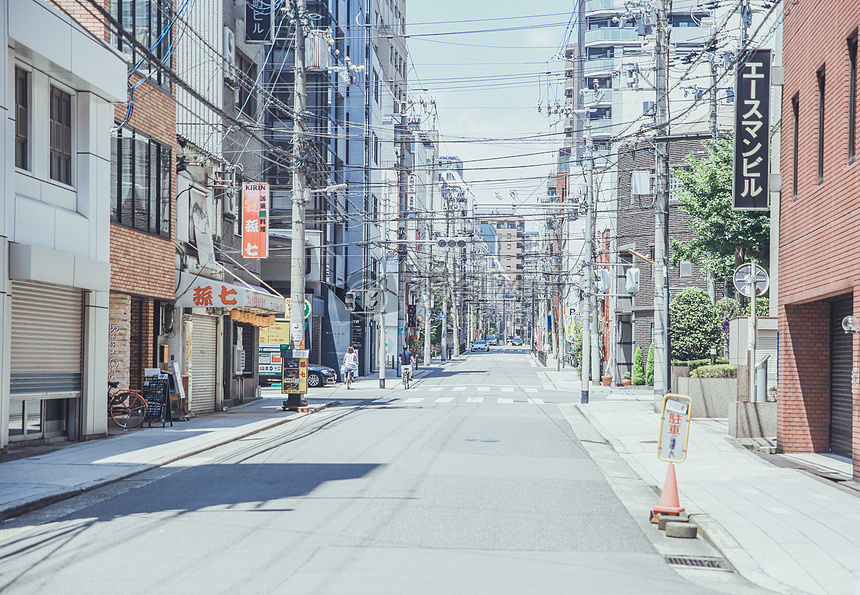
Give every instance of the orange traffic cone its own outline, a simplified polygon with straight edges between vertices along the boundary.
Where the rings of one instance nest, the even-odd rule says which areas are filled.
[[[651,509],[651,523],[658,523],[661,515],[666,515],[677,516],[686,509],[680,507],[675,472],[673,462],[669,464],[659,504]]]

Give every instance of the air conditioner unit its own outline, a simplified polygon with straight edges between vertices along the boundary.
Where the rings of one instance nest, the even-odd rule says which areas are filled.
[[[235,55],[235,34],[233,30],[228,27],[224,27],[223,32],[224,76],[226,82],[232,85],[236,84]]]

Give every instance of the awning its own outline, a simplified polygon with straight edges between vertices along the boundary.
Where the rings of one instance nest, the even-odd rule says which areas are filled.
[[[181,272],[178,276],[178,288],[176,294],[175,307],[210,307],[232,309],[240,309],[258,313],[279,314],[284,313],[284,298],[276,295],[255,290],[247,286],[222,282],[197,275]]]

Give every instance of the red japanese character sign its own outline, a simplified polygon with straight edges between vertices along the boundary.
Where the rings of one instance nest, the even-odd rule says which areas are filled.
[[[268,258],[268,220],[269,198],[269,185],[265,183],[244,183],[243,187],[242,210],[242,256],[246,258]]]
[[[691,399],[687,396],[672,394],[667,394],[663,400],[661,420],[660,437],[658,443],[658,459],[668,462],[682,462],[686,459],[691,413]]]

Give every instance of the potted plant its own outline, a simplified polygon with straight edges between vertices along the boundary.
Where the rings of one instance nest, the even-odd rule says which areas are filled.
[[[622,385],[625,386],[629,386],[632,384],[631,373],[627,372],[623,375],[622,381]]]

